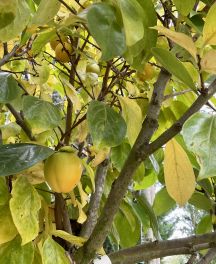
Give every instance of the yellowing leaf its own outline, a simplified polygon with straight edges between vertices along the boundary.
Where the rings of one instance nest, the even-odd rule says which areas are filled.
[[[81,103],[76,91],[74,87],[64,78],[62,78],[62,82],[66,85],[64,86],[66,94],[72,102],[73,104],[74,109],[75,111],[79,111],[81,108]]]
[[[142,123],[142,113],[141,109],[135,100],[124,97],[119,97],[119,100],[122,108],[123,116],[127,124],[127,135],[131,146],[133,145],[141,129]]]
[[[204,45],[216,45],[216,25],[215,21],[216,13],[216,3],[212,5],[207,15],[204,26],[203,31],[203,37]]]
[[[158,26],[156,26],[152,28],[155,29],[162,33],[163,34],[177,44],[185,49],[193,56],[195,60],[197,60],[197,56],[196,58],[197,53],[197,49],[191,37],[190,37],[185,34],[180,32],[176,32],[171,30],[164,27]]]
[[[59,237],[69,242],[74,245],[78,246],[79,247],[83,245],[86,241],[86,238],[75,236],[68,233],[62,230],[55,230],[50,233],[54,236]]]
[[[165,151],[164,168],[164,173],[167,190],[170,196],[181,206],[182,206],[189,200],[195,189],[195,177],[192,166],[188,157],[182,147],[178,144],[176,140],[172,139],[166,145]]]
[[[201,61],[201,65],[202,71],[204,71],[215,74],[216,72],[216,50],[211,50],[207,52],[204,56]]]
[[[38,212],[41,206],[41,202],[39,194],[37,192],[25,177],[18,177],[16,181],[13,183],[12,196],[10,203],[10,208],[13,220],[16,227],[22,239],[22,245],[24,245],[36,238],[38,234],[39,230]]]
[[[108,157],[110,150],[110,148],[109,147],[105,147],[101,149],[96,153],[94,160],[93,158],[93,160],[91,164],[94,168],[95,167],[99,165],[101,163]]]
[[[27,177],[29,182],[32,184],[37,184],[41,183],[45,181],[44,174],[44,163],[42,162],[40,162],[38,163],[24,171],[23,171],[17,176],[22,176]]]

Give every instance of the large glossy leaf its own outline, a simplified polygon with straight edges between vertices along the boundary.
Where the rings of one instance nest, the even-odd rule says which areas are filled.
[[[16,0],[10,0],[4,1],[6,0],[0,0],[0,29],[3,28],[9,24],[14,20],[16,14],[17,2]]]
[[[170,210],[174,207],[176,203],[175,202],[169,195],[166,189],[167,188],[162,188],[156,195],[154,200],[153,207],[155,214],[158,216],[168,212]]]
[[[41,0],[36,13],[35,14],[32,20],[32,24],[40,25],[44,25],[48,23],[49,21],[53,19],[53,18],[57,13],[60,8],[61,4],[60,1],[56,0],[49,1],[45,0]]]
[[[49,129],[51,129],[57,126],[58,126],[61,121],[61,114],[59,110],[56,106],[51,103],[37,98],[32,96],[25,96],[23,100],[23,112],[25,119],[30,125],[32,129],[33,134],[36,133],[36,134],[41,133]]]
[[[17,97],[18,94],[20,89],[19,89],[17,81],[14,78],[11,74],[5,72],[1,72],[0,75],[0,103],[7,103],[13,100]]]
[[[212,5],[207,15],[204,26],[203,31],[203,38],[204,44],[215,45],[216,45],[216,26],[215,22],[216,10],[216,3]]]
[[[88,25],[90,32],[102,50],[102,60],[109,60],[115,57],[123,54],[126,49],[125,36],[123,29],[119,23],[115,9],[111,5],[104,3],[99,3],[92,6],[87,13],[87,17]]]
[[[168,71],[175,76],[184,83],[190,88],[195,90],[196,88],[190,75],[186,69],[181,61],[177,59],[173,53],[165,49],[161,48],[153,48],[152,51],[153,54],[160,64]]]
[[[173,0],[174,3],[177,9],[183,16],[187,16],[191,10],[192,10],[194,5],[196,1],[197,0]]]
[[[205,210],[208,212],[212,209],[212,203],[210,199],[209,199],[204,195],[198,192],[195,192],[192,196],[188,202],[196,207],[196,208],[200,209]]]
[[[97,101],[92,101],[89,106],[87,114],[87,120],[91,136],[95,145],[105,146],[109,146],[111,147],[116,146],[120,144],[124,138],[126,133],[126,125],[124,119],[115,111],[104,103]]]
[[[29,243],[23,246],[21,246],[21,240],[19,236],[18,236],[13,240],[0,246],[0,263],[3,264],[16,264],[14,263],[30,264],[32,263],[34,255],[34,250],[32,242]]]
[[[124,26],[124,29],[126,37],[126,42],[127,46],[131,46],[133,45],[143,38],[144,33],[143,16],[142,8],[136,0],[117,0],[117,5],[119,6],[121,13]],[[136,30],[133,29],[137,28],[136,29]]]
[[[216,154],[215,156],[216,148],[216,135],[215,131],[216,127],[216,116],[206,113],[195,113],[191,118],[187,120],[183,127],[182,134],[188,149],[195,154],[197,158],[201,168],[199,174],[199,179],[206,178],[212,176],[216,176],[216,166],[215,168],[216,160]]]
[[[130,99],[126,97],[119,97],[119,99],[122,109],[123,117],[125,120],[127,124],[127,135],[130,143],[132,147],[141,129],[142,125],[142,119],[143,121],[141,109],[135,100]]]
[[[28,23],[30,16],[30,10],[28,5],[26,1],[24,0],[17,0],[17,5],[15,19],[14,17],[13,21],[6,26],[0,30],[0,40],[4,42],[6,42],[18,36],[24,29]]]
[[[48,237],[45,241],[42,248],[42,256],[43,264],[69,264],[70,262],[68,258],[66,256],[65,251],[60,245],[55,242],[52,238]]]
[[[0,176],[6,176],[14,174],[26,169],[41,161],[45,159],[54,153],[55,152],[51,149],[43,146],[38,145],[21,143],[22,144],[14,144],[0,145]]]
[[[189,199],[192,195],[195,189],[195,177],[191,163],[186,153],[179,143],[174,139],[172,139],[167,143],[165,148],[164,167],[164,173],[167,190],[170,196],[182,207]]]
[[[28,181],[25,177],[18,177],[13,184],[12,195],[10,202],[10,208],[14,223],[22,239],[22,245],[24,245],[36,238],[38,234],[39,230],[38,212],[41,206],[41,200],[39,195],[32,185]]]

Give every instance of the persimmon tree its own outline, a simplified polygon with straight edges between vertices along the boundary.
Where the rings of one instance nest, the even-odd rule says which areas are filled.
[[[159,1],[145,0],[106,0],[102,1],[68,0],[0,0],[0,177],[0,263],[29,263],[65,263],[90,264],[99,256],[103,256],[98,263],[136,263],[166,256],[185,254],[190,255],[191,264],[195,253],[199,253],[200,258],[197,263],[209,263],[216,255],[215,242],[216,206],[215,158],[216,144],[215,129],[216,55],[216,3],[211,0],[163,0]],[[160,216],[187,203],[204,212],[193,236],[171,240],[162,240],[158,228]],[[162,187],[156,194],[153,205],[149,203],[143,191],[151,186],[159,183]],[[156,241],[139,243],[151,227]],[[103,243],[107,239],[120,250],[107,253]]]

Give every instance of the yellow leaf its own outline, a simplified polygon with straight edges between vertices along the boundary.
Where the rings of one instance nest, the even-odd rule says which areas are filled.
[[[212,5],[207,15],[204,26],[203,31],[203,37],[204,45],[216,45],[216,25],[215,21],[216,13],[216,3]]]
[[[195,189],[195,177],[191,163],[187,155],[182,147],[178,144],[176,140],[172,139],[166,145],[165,151],[164,166],[164,173],[167,190],[170,196],[181,206],[182,206],[189,200]]]
[[[73,107],[75,112],[81,110],[81,103],[76,90],[66,79],[62,78],[63,85],[64,84],[66,85],[64,86],[66,94],[72,102],[73,103]]]
[[[185,49],[193,56],[196,61],[197,59],[197,49],[191,37],[190,37],[185,34],[180,32],[176,32],[168,29],[164,27],[158,26],[152,27],[162,33],[163,34],[177,44]]]
[[[215,74],[216,72],[216,50],[211,50],[207,52],[201,60],[201,65],[202,71],[204,71]]]
[[[42,162],[40,162],[31,167],[26,170],[19,173],[18,176],[22,176],[26,177],[31,184],[37,184],[41,183],[45,181],[44,174],[44,163]]]
[[[97,166],[101,163],[108,157],[110,150],[110,148],[106,147],[105,147],[101,149],[96,153],[94,160],[93,158],[92,164],[91,162],[92,167],[96,167]]]
[[[86,239],[82,237],[75,236],[66,232],[62,230],[55,230],[51,232],[52,235],[58,237],[59,237],[69,242],[74,245],[78,246],[79,247],[83,245],[86,241]]]
[[[130,145],[133,146],[134,143],[141,129],[143,117],[142,119],[142,113],[141,109],[137,103],[136,100],[127,98],[125,97],[119,97],[119,99],[122,109],[123,117],[125,120],[127,124],[127,134]]]

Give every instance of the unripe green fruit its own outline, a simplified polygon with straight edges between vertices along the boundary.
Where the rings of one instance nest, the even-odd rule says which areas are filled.
[[[69,192],[73,190],[80,180],[82,173],[82,165],[81,161],[74,153],[70,152],[64,152],[60,151],[55,153],[46,160],[44,168],[44,175],[47,182],[53,191],[57,192],[58,193],[65,193]]]
[[[90,64],[89,63],[86,67],[86,72],[89,72],[99,74],[100,72],[100,68],[98,64],[94,63]]]

